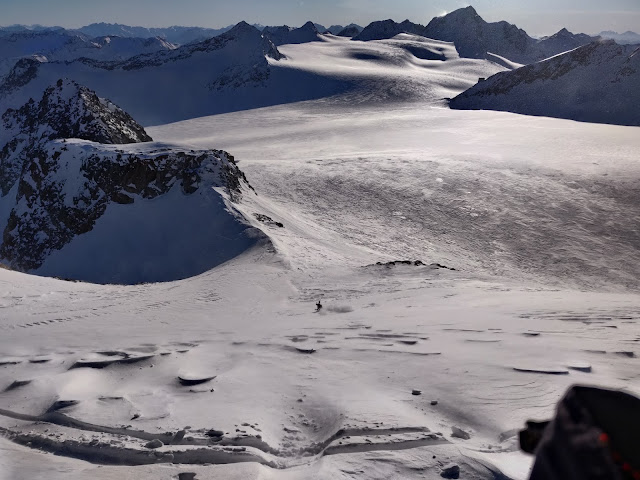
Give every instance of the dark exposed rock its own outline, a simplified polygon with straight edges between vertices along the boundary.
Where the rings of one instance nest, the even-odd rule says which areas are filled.
[[[460,467],[455,464],[451,464],[444,467],[441,473],[441,477],[447,479],[458,479],[460,476]]]
[[[498,110],[530,115],[538,115],[592,122],[640,126],[640,117],[638,113],[638,102],[640,98],[637,87],[640,76],[640,48],[618,45],[611,41],[600,41],[588,44],[552,58],[513,70],[496,74],[470,88],[450,101],[450,107],[454,109]]]
[[[270,217],[266,215],[257,213],[254,213],[254,217],[259,221],[269,226],[274,226],[279,228],[283,228],[284,227],[283,223],[275,221]]]
[[[164,446],[164,444],[161,440],[157,439],[155,439],[145,444],[145,447],[149,449],[155,449],[160,448]]]
[[[381,262],[376,262],[375,266],[381,266],[392,267],[398,265],[428,266],[427,264],[419,260],[412,261],[410,260],[398,260],[394,261],[390,261],[385,263]],[[438,263],[433,263],[428,265],[430,268],[437,269],[446,269],[454,271],[457,269],[449,267]],[[370,267],[374,265],[367,265]]]
[[[469,440],[472,436],[467,432],[458,427],[454,426],[452,428],[452,432],[451,436],[457,438],[459,438],[465,440]]]
[[[9,73],[5,76],[1,85],[0,86],[0,97],[11,93],[27,84],[37,76],[37,73],[40,62],[38,60],[31,58],[22,58],[16,62],[16,63]]]

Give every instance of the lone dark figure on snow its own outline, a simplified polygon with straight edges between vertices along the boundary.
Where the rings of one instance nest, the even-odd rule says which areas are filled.
[[[320,299],[316,304],[316,312],[320,311],[322,308],[322,303],[321,305]]]

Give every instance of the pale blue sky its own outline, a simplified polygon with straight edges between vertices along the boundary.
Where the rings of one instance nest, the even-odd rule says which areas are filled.
[[[0,24],[7,25],[16,23],[27,24],[59,25],[66,27],[78,27],[95,22],[103,22],[148,26],[193,25],[208,27],[222,27],[242,20],[269,25],[285,24],[298,26],[308,20],[328,25],[354,22],[365,25],[371,21],[389,18],[399,21],[408,18],[414,22],[426,24],[432,17],[471,4],[460,0],[223,0],[0,0]],[[631,31],[640,32],[640,0],[477,0],[471,3],[486,20],[493,21],[504,19],[519,26],[534,35],[553,33],[563,27],[575,32],[596,33],[602,30]]]

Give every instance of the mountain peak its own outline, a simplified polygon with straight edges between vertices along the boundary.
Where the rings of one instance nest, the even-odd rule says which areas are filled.
[[[238,23],[231,29],[227,32],[233,34],[249,32],[258,31],[255,27],[249,24],[245,21],[241,21]]]
[[[308,21],[301,27],[300,28],[304,30],[310,30],[316,33],[318,33],[318,30],[316,26],[313,22],[309,21]]]
[[[463,18],[472,19],[481,16],[477,12],[474,7],[470,6],[460,8],[452,11],[442,17]]]
[[[8,110],[2,117],[7,132],[31,136],[36,136],[50,140],[61,138],[77,138],[105,144],[122,144],[152,141],[143,128],[128,114],[107,99],[99,98],[95,92],[68,79],[59,79],[56,83],[45,90],[41,100],[37,103],[32,101],[17,110]]]

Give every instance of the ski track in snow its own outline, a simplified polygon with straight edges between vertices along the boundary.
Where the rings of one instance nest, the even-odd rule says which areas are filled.
[[[269,234],[274,246],[259,245],[203,275],[175,282],[126,286],[74,283],[0,270],[0,465],[7,478],[179,478],[306,478],[438,478],[446,464],[459,464],[462,478],[526,478],[531,459],[517,451],[517,431],[527,419],[549,419],[561,394],[573,383],[598,384],[640,393],[638,362],[640,302],[636,293],[640,261],[636,219],[639,137],[636,129],[488,112],[455,112],[443,108],[443,92],[463,89],[476,70],[465,74],[466,60],[454,60],[454,67],[423,61],[403,68],[410,73],[393,78],[394,40],[365,45],[336,40],[281,47],[290,68],[336,75],[355,65],[369,81],[342,96],[190,120],[147,129],[156,140],[230,151],[259,195],[246,194],[238,207],[249,223]],[[438,70],[435,88],[415,71],[421,65]],[[433,97],[421,90],[415,103],[405,101],[417,74],[416,87],[433,88]],[[379,261],[419,259],[427,265],[373,265]],[[355,48],[377,50],[378,57],[352,56]],[[285,227],[259,222],[254,213],[267,215]],[[452,436],[454,426],[470,434],[468,441]],[[164,444],[153,451],[145,445],[156,438]],[[473,69],[496,67],[469,60]],[[456,270],[432,267],[437,262]],[[313,312],[319,298],[324,308]]]

